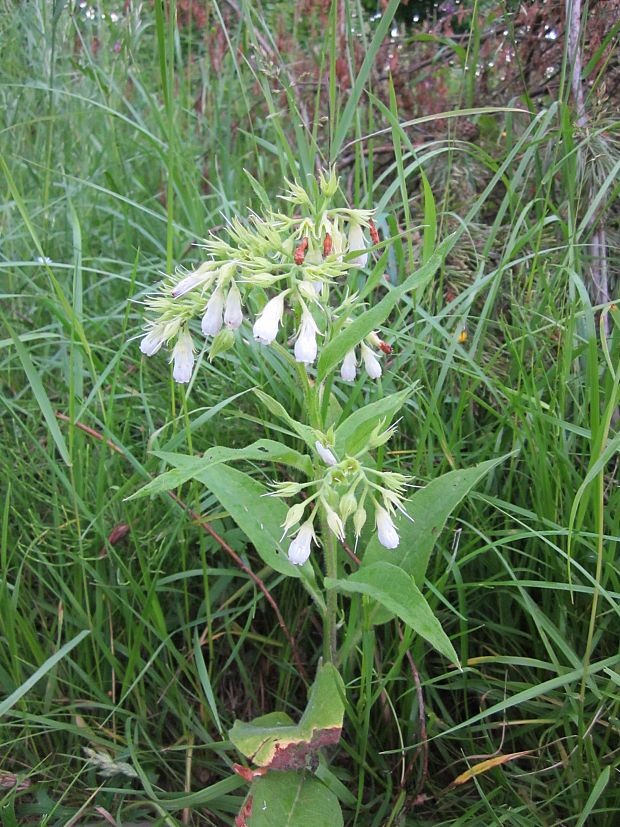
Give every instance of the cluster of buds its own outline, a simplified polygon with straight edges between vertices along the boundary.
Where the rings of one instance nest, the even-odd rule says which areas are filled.
[[[209,259],[192,272],[181,269],[161,283],[160,291],[145,302],[152,316],[139,347],[146,356],[153,356],[165,345],[170,346],[174,380],[181,383],[189,382],[193,373],[195,348],[190,326],[191,320],[200,318],[202,334],[211,340],[210,358],[233,346],[235,331],[242,327],[246,307],[262,307],[255,316],[252,329],[255,341],[268,345],[276,340],[285,312],[285,302],[296,311],[297,323],[294,351],[296,361],[309,365],[315,362],[318,352],[318,337],[328,338],[331,321],[339,314],[329,304],[330,287],[346,277],[351,270],[367,267],[368,246],[380,242],[370,210],[331,207],[331,201],[339,188],[334,171],[328,176],[320,175],[314,198],[300,186],[289,183],[290,191],[284,198],[306,215],[289,216],[270,210],[264,218],[252,213],[246,226],[236,218],[229,223],[226,240],[212,235],[204,244]],[[359,347],[369,377],[377,379],[382,373],[370,338]],[[357,355],[353,350],[344,359],[341,375],[346,382],[356,377]],[[349,296],[339,309],[349,311],[356,297]]]
[[[329,529],[340,542],[344,542],[349,520],[351,521],[356,545],[368,518],[367,507],[373,508],[378,541],[386,548],[393,549],[399,545],[399,536],[392,517],[397,509],[408,517],[402,503],[409,478],[399,473],[378,470],[362,462],[369,450],[387,442],[394,432],[393,426],[383,430],[378,426],[371,435],[366,446],[358,454],[338,459],[333,446],[328,445],[329,438],[322,434],[315,444],[321,468],[316,480],[303,483],[289,482],[275,484],[273,494],[287,499],[303,492],[306,498],[289,508],[283,526],[283,536],[300,524],[289,546],[288,557],[294,565],[302,565],[310,556],[312,543],[318,544],[314,528],[315,520],[320,506]]]

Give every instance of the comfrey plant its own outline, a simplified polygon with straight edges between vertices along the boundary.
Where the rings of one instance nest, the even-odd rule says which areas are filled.
[[[492,464],[448,474],[411,494],[408,476],[381,467],[377,457],[395,432],[394,420],[413,392],[410,386],[344,414],[334,383],[349,383],[379,380],[391,348],[376,332],[396,305],[431,279],[451,241],[447,241],[412,274],[394,288],[383,279],[390,242],[380,242],[371,211],[336,205],[340,189],[333,169],[303,187],[292,183],[283,199],[291,214],[273,210],[265,191],[251,178],[264,210],[230,222],[224,239],[213,235],[204,244],[206,260],[190,273],[181,269],[165,279],[147,303],[150,319],[140,347],[148,357],[167,347],[175,381],[188,384],[194,373],[196,344],[204,336],[212,360],[242,337],[278,352],[300,394],[300,420],[259,387],[254,391],[269,413],[296,435],[303,450],[265,438],[245,448],[214,447],[198,458],[169,454],[164,457],[174,467],[143,488],[137,496],[169,490],[192,478],[206,485],[246,535],[262,559],[279,573],[299,578],[324,620],[324,651],[305,711],[298,724],[279,711],[245,724],[237,721],[229,736],[240,752],[261,770],[238,770],[253,785],[236,823],[256,827],[268,824],[291,784],[291,772],[273,774],[271,770],[293,770],[299,789],[294,806],[300,810],[319,798],[330,815],[322,824],[342,825],[342,814],[335,794],[309,773],[320,748],[338,742],[344,718],[344,686],[337,667],[355,649],[355,638],[339,649],[338,630],[341,621],[339,595],[359,603],[365,628],[398,617],[454,663],[459,663],[455,651],[420,591],[432,546],[451,510]],[[266,461],[290,468],[289,477],[268,487],[234,465],[243,461]],[[262,801],[260,812],[251,805],[258,795]],[[322,547],[323,567],[313,551]],[[357,569],[346,575],[345,560]]]

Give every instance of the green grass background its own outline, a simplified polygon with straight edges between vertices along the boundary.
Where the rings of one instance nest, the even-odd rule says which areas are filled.
[[[286,62],[280,61],[270,25],[283,6],[209,4],[209,27],[221,26],[226,46],[217,72],[197,31],[174,24],[175,3],[79,6],[35,0],[2,7],[0,85],[0,217],[2,510],[0,536],[0,819],[5,826],[105,823],[103,812],[120,824],[232,824],[245,790],[230,768],[237,757],[225,734],[232,722],[281,707],[297,716],[306,699],[288,644],[266,599],[178,503],[166,498],[124,501],[162,468],[152,450],[201,451],[214,444],[240,446],[273,432],[265,411],[247,390],[260,384],[294,414],[303,404],[275,354],[246,341],[210,366],[204,357],[188,394],[173,385],[165,358],[143,359],[138,349],[143,297],[171,267],[201,260],[193,244],[234,215],[260,206],[242,170],[249,169],[274,199],[285,176],[303,178],[319,163],[342,162],[343,187],[357,207],[376,207],[383,237],[394,236],[387,273],[398,284],[449,230],[462,229],[462,239],[423,298],[402,303],[382,332],[395,351],[379,387],[355,386],[351,405],[419,383],[385,463],[423,483],[437,475],[512,451],[512,456],[465,502],[439,539],[427,579],[427,596],[459,653],[464,669],[457,671],[396,623],[362,632],[359,603],[342,615],[341,641],[353,641],[344,676],[349,704],[341,751],[318,771],[344,803],[347,825],[614,825],[618,823],[620,630],[618,436],[619,311],[593,307],[588,291],[593,216],[608,216],[610,275],[618,270],[614,214],[619,156],[614,122],[573,126],[564,65],[558,98],[531,112],[521,96],[510,111],[472,113],[484,133],[475,143],[447,137],[415,146],[392,94],[379,95],[370,69],[396,3],[358,39],[366,57],[352,90],[341,92],[335,74],[339,38],[333,12],[315,51],[328,81],[315,95],[291,85]],[[299,586],[266,569],[208,492],[189,484],[178,495],[203,515],[267,584],[312,673],[321,650],[320,626]],[[524,755],[453,786],[459,774],[489,758],[519,752]],[[95,750],[133,769],[104,777],[83,750]],[[394,143],[392,159],[378,167],[372,150],[377,141]],[[256,466],[257,476],[272,480],[279,470]],[[130,529],[121,540],[110,536],[122,524]],[[455,95],[464,77],[454,70]]]

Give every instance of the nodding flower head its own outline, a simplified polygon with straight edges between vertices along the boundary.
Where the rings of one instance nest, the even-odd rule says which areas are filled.
[[[223,322],[224,294],[222,289],[219,286],[212,294],[207,303],[201,324],[202,333],[206,336],[215,336],[221,330]]]
[[[311,545],[313,541],[316,543],[316,538],[312,518],[301,525],[296,537],[291,541],[288,551],[288,560],[295,565],[303,565],[309,558],[311,551]]]
[[[143,338],[140,344],[140,349],[142,353],[148,356],[154,356],[160,349],[165,341],[166,326],[163,324],[154,324]]]
[[[361,344],[361,353],[365,368],[368,375],[371,379],[378,379],[382,374],[382,368],[376,356],[368,345],[363,342]]]
[[[389,549],[395,549],[399,544],[399,536],[389,513],[386,509],[376,504],[375,509],[375,515],[377,530],[377,535],[380,543],[385,547]]]
[[[341,378],[345,381],[351,382],[355,380],[357,373],[357,366],[355,350],[350,350],[345,356],[340,369]]]
[[[358,255],[349,262],[358,267],[362,268],[366,267],[368,256],[367,252],[363,252],[366,248],[366,242],[361,225],[353,220],[350,225],[348,240],[348,251],[360,251]]]
[[[241,326],[243,319],[243,314],[241,304],[241,295],[239,290],[234,281],[229,290],[226,300],[224,315],[224,323],[226,327],[233,330],[237,329]]]
[[[298,336],[296,341],[294,350],[296,361],[302,363],[311,364],[315,361],[317,354],[317,341],[316,337],[319,332],[318,328],[310,312],[304,307]]]
[[[253,327],[253,335],[256,340],[265,344],[269,344],[276,339],[284,308],[284,292],[277,295],[268,301],[263,310],[256,320]]]
[[[181,383],[188,383],[191,379],[194,363],[194,354],[193,341],[191,335],[187,329],[183,329],[180,333],[172,352],[171,359],[173,363],[173,377],[176,382]]]

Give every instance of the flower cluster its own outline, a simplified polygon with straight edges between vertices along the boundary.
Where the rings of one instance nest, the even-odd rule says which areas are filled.
[[[369,449],[384,444],[393,435],[394,427],[382,431],[378,425],[371,435],[366,446],[356,456],[345,456],[339,461],[332,446],[328,445],[324,434],[316,441],[315,448],[324,468],[321,476],[316,480],[303,483],[287,482],[274,485],[274,495],[288,498],[304,492],[306,498],[289,508],[283,526],[283,537],[297,525],[301,524],[290,544],[288,551],[288,559],[297,566],[305,563],[311,552],[311,543],[318,543],[313,525],[320,507],[329,529],[341,542],[345,539],[347,523],[351,520],[356,544],[367,521],[367,506],[373,509],[378,541],[386,548],[393,549],[399,545],[399,536],[392,517],[397,509],[409,517],[401,504],[409,478],[399,473],[382,471],[362,462]]]
[[[139,346],[145,355],[153,356],[165,345],[170,346],[174,380],[181,383],[189,382],[193,372],[195,347],[189,325],[192,319],[200,317],[202,334],[211,341],[210,359],[233,345],[235,332],[242,326],[248,308],[260,307],[254,318],[252,330],[255,341],[269,345],[277,339],[287,304],[294,311],[297,320],[294,353],[297,362],[312,365],[318,356],[319,338],[326,342],[340,311],[348,314],[356,296],[348,296],[335,311],[329,304],[330,288],[354,269],[367,267],[368,247],[380,241],[369,210],[332,207],[331,202],[338,189],[338,182],[333,171],[327,176],[321,174],[313,197],[301,187],[289,183],[290,193],[282,197],[303,214],[291,217],[269,210],[265,218],[251,213],[247,225],[235,218],[228,224],[226,240],[212,235],[204,244],[209,259],[192,272],[180,269],[162,283],[159,293],[149,298],[145,304],[153,316]],[[372,336],[360,344],[360,355],[369,376],[375,380],[381,375],[381,367],[374,352]],[[357,354],[352,350],[344,359],[340,376],[346,381],[353,381],[357,372]]]

